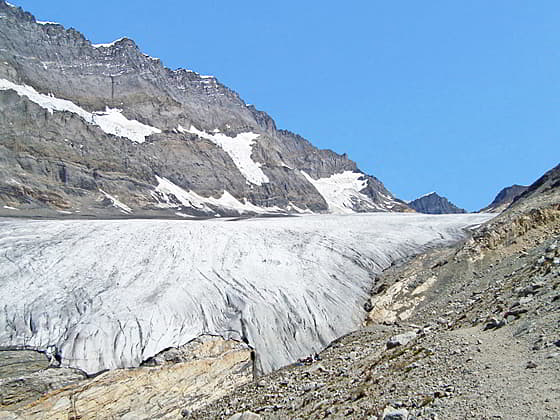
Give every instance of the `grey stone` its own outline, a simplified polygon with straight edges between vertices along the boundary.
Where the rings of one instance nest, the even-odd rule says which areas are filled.
[[[396,335],[392,337],[387,341],[386,345],[387,349],[391,349],[395,347],[408,344],[411,341],[417,337],[417,335],[415,331],[411,331],[402,334]]]
[[[486,324],[484,328],[484,330],[501,328],[507,324],[507,320],[504,318],[500,319],[494,318],[490,318]]]
[[[408,420],[409,416],[409,414],[408,410],[403,408],[397,409],[396,409],[391,406],[386,406],[383,412],[382,420]]]
[[[527,369],[532,369],[538,367],[538,365],[533,361],[529,361],[526,366]]]

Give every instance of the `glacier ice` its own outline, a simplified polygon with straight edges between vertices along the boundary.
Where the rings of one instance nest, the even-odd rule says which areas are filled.
[[[334,339],[358,327],[364,318],[363,306],[375,275],[397,259],[416,253],[428,245],[444,243],[462,238],[465,227],[479,224],[492,216],[486,215],[440,215],[388,214],[315,215],[308,216],[235,220],[32,220],[0,219],[0,294],[3,308],[0,314],[0,346],[25,346],[38,349],[57,348],[64,366],[72,366],[91,374],[107,369],[135,366],[165,349],[182,345],[204,333],[245,340],[256,350],[256,368],[266,372],[322,349]]]

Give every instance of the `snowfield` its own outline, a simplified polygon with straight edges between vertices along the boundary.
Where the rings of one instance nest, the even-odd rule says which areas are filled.
[[[301,170],[302,175],[312,184],[323,197],[327,203],[329,212],[335,214],[345,214],[354,213],[353,206],[354,201],[362,202],[363,204],[367,204],[371,211],[384,210],[372,201],[370,197],[360,192],[368,186],[368,181],[361,173],[349,171],[338,173],[326,178],[313,179],[310,175]],[[386,204],[390,204],[389,198]]]
[[[102,129],[105,133],[125,138],[137,143],[143,143],[146,137],[162,131],[157,128],[145,125],[135,120],[130,120],[125,117],[120,109],[112,109],[107,107],[104,112],[97,112],[91,113],[87,111],[70,101],[39,93],[31,86],[15,84],[5,79],[0,79],[0,90],[13,90],[20,96],[25,96],[31,101],[46,109],[51,113],[55,111],[60,112],[71,112],[79,116],[90,124],[96,125]]]
[[[191,125],[190,129],[186,130],[179,125],[178,131],[191,133],[208,140],[219,146],[229,155],[236,166],[248,182],[259,186],[270,181],[264,173],[261,168],[261,164],[252,160],[252,147],[256,139],[261,135],[250,132],[242,133],[233,138],[221,133],[217,130],[212,134],[202,131]]]
[[[0,224],[0,295],[3,301],[0,316],[0,346],[27,346],[41,349],[56,348],[64,365],[79,368],[91,374],[107,369],[134,366],[167,348],[184,344],[202,334],[214,334],[245,340],[256,350],[258,368],[266,373],[322,349],[334,339],[358,327],[364,318],[363,306],[376,274],[398,259],[418,252],[430,245],[447,243],[464,237],[464,228],[484,222],[493,216],[483,214],[432,216],[428,214],[379,214],[319,215],[262,219],[193,221],[189,220],[85,220],[43,221],[1,219]]]

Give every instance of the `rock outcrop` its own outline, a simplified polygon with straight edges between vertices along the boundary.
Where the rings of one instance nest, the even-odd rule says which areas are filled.
[[[159,354],[141,367],[134,369],[122,369],[106,372],[90,379],[80,377],[68,379],[63,388],[60,383],[56,392],[38,394],[29,377],[13,368],[8,381],[5,377],[0,382],[0,391],[3,397],[0,405],[0,409],[10,409],[0,414],[0,419],[10,415],[17,419],[89,419],[93,418],[146,419],[175,419],[188,416],[188,413],[248,382],[253,379],[251,351],[245,344],[220,338],[203,336],[177,349],[170,349]],[[6,398],[10,390],[7,383],[19,385],[18,404]],[[36,371],[35,376],[61,376],[61,369],[51,368]],[[29,369],[29,364],[23,363],[16,366]],[[20,356],[25,352],[13,352]]]
[[[515,184],[501,190],[496,196],[492,203],[486,207],[480,210],[480,212],[486,212],[499,213],[506,209],[517,197],[527,190],[527,188],[529,187]]]
[[[466,213],[466,211],[456,206],[446,198],[441,196],[434,192],[432,192],[408,203],[409,207],[420,213],[431,214],[451,214]]]
[[[270,115],[245,104],[238,94],[223,85],[215,78],[184,69],[170,70],[157,59],[143,54],[132,40],[124,38],[108,44],[93,45],[80,33],[57,24],[39,22],[29,13],[0,0],[0,197],[0,214],[12,215],[89,216],[201,216],[280,213],[375,211],[409,210],[405,203],[394,198],[376,178],[363,173],[344,155],[316,148],[303,138],[288,131],[277,129]]]

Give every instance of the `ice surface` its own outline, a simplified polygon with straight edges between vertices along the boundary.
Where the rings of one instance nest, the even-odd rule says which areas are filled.
[[[241,133],[233,138],[219,132],[209,133],[202,131],[191,125],[190,130],[185,130],[179,125],[179,131],[183,130],[208,140],[223,148],[226,153],[231,157],[234,163],[245,178],[250,182],[256,185],[261,185],[269,182],[269,178],[264,173],[261,168],[261,164],[252,160],[251,156],[252,152],[252,146],[259,135],[251,132]]]
[[[0,346],[20,345],[43,349],[55,345],[60,353],[63,365],[76,367],[90,373],[118,367],[135,366],[166,348],[181,345],[202,334],[215,334],[246,339],[256,350],[258,366],[264,371],[270,371],[323,348],[334,339],[358,327],[364,318],[363,308],[375,274],[397,259],[417,252],[428,244],[443,243],[463,237],[462,228],[488,220],[490,215],[377,214],[317,215],[231,221],[216,219],[204,221],[178,220],[0,220],[0,295],[3,301],[0,316]]]
[[[372,201],[367,195],[361,193],[360,191],[367,187],[368,182],[361,173],[346,171],[331,176],[326,178],[314,179],[305,172],[301,171],[308,181],[314,185],[314,186],[323,197],[329,206],[329,212],[337,214],[343,214],[354,213],[353,206],[354,201],[358,200],[363,203],[368,203],[372,211],[380,207]]]
[[[53,96],[39,93],[31,86],[16,84],[4,79],[0,79],[0,90],[15,90],[20,96],[24,96],[33,102],[53,113],[55,111],[67,111],[77,114],[87,122],[98,126],[106,133],[126,138],[132,141],[139,143],[144,142],[146,137],[155,133],[161,133],[161,130],[141,123],[135,120],[129,120],[121,114],[121,110],[108,108],[103,112],[90,113],[72,102],[68,100],[60,99]]]

